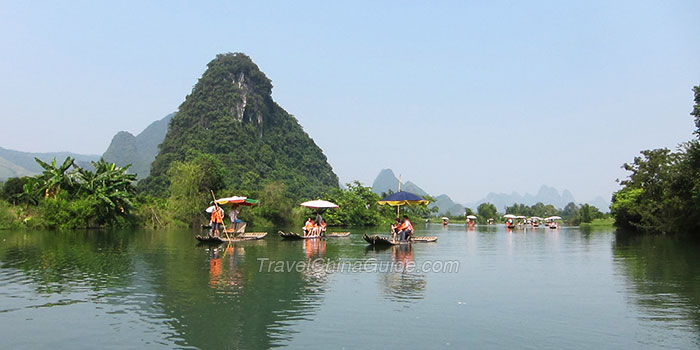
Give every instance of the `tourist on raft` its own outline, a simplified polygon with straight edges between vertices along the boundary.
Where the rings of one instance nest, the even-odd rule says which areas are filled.
[[[414,230],[414,228],[412,224],[408,218],[408,216],[404,215],[403,220],[401,224],[398,228],[398,232],[400,239],[401,242],[404,242],[408,240],[411,236]]]
[[[395,220],[394,224],[391,225],[391,231],[393,236],[392,240],[396,241],[396,238],[399,231],[399,229],[398,229],[401,225],[401,219],[397,217]]]
[[[310,235],[313,229],[314,225],[313,220],[310,218],[312,217],[308,217],[302,230],[303,230],[304,236],[306,236]]]

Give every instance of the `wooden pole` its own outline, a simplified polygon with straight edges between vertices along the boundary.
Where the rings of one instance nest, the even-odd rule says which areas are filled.
[[[399,192],[401,192],[401,174],[399,174],[398,191]],[[397,218],[400,218],[400,205],[398,205],[397,208]]]

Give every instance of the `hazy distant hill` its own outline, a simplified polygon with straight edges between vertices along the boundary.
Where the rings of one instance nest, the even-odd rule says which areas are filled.
[[[505,193],[488,193],[486,197],[472,204],[475,207],[484,202],[492,203],[501,211],[507,206],[509,206],[515,203],[520,203],[528,205],[532,205],[541,202],[547,204],[551,204],[558,208],[562,208],[571,202],[576,202],[572,194],[567,190],[563,190],[560,195],[559,191],[554,188],[544,185],[543,184],[535,195],[527,193],[524,195],[514,192],[509,194]]]
[[[393,191],[394,192],[398,191],[399,179],[395,175],[392,169],[382,169],[375,179],[372,186],[372,191],[380,195],[389,191]],[[426,192],[418,186],[410,181],[401,184],[401,190],[404,191],[414,193],[423,196],[428,194]]]
[[[39,174],[43,170],[36,162],[34,158],[38,158],[45,162],[49,162],[55,157],[59,163],[69,156],[76,159],[76,164],[80,166],[89,166],[91,161],[96,161],[100,159],[100,155],[86,155],[69,152],[55,152],[37,153],[25,152],[7,149],[0,147],[0,180],[4,180],[11,177]]]
[[[138,179],[142,179],[149,175],[150,171],[151,165],[158,153],[158,146],[164,139],[167,132],[169,123],[175,114],[174,112],[161,119],[152,123],[136,136],[126,131],[121,131],[114,136],[108,148],[103,155],[106,161],[115,163],[119,166],[124,166],[131,163],[130,173],[136,174]]]
[[[506,206],[510,206],[516,203],[520,203],[528,205],[533,205],[539,202],[546,204],[551,204],[559,208],[565,207],[568,203],[573,202],[577,203],[571,192],[565,189],[561,193],[555,188],[544,185],[543,184],[535,195],[527,193],[521,196],[517,191],[510,194],[504,193],[490,193],[480,200],[466,205],[475,211],[479,204],[487,202],[495,205],[499,211],[503,211]],[[380,194],[390,189],[396,192],[398,185],[398,180],[391,169],[383,169],[376,177],[372,187],[373,192]],[[442,194],[437,196],[433,196],[437,201],[430,204],[430,207],[438,206],[440,215],[448,214],[459,215],[464,213],[465,207],[461,204],[454,202],[447,194]],[[605,212],[609,212],[609,208],[610,202],[605,200],[600,196],[591,201],[583,202],[594,206]],[[427,194],[422,188],[409,181],[402,185],[402,190],[415,193],[421,195]]]
[[[398,185],[399,181],[392,169],[382,169],[377,176],[374,181],[372,187],[372,191],[380,195],[389,191],[390,190],[396,192],[398,189]]]
[[[432,204],[437,206],[440,210],[439,214],[441,215],[445,214],[456,215],[461,215],[465,213],[465,207],[462,205],[454,202],[448,195],[443,194],[435,197],[436,202]]]
[[[398,185],[399,181],[392,169],[382,169],[375,179],[372,186],[372,191],[378,194],[386,193],[390,190],[394,192],[398,191]],[[452,201],[450,197],[444,194],[435,197],[436,201],[429,204],[429,207],[433,207],[438,206],[440,210],[439,214],[446,214],[448,213],[458,215],[464,213],[464,208],[463,206]],[[401,190],[424,196],[429,194],[413,182],[408,181],[401,184]]]
[[[606,200],[602,197],[598,196],[592,200],[587,202],[588,204],[596,207],[602,211],[603,212],[608,212],[610,211],[609,206],[610,208],[611,201],[610,200]]]

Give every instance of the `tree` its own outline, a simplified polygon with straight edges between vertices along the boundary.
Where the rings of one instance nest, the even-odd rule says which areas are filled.
[[[31,178],[26,176],[24,177],[16,177],[8,179],[2,186],[2,188],[0,191],[0,198],[4,199],[13,204],[16,205],[23,202],[24,187]]]
[[[78,173],[77,168],[74,163],[75,158],[67,157],[61,165],[57,166],[56,157],[49,163],[44,162],[36,157],[35,160],[44,170],[42,174],[36,178],[40,183],[38,189],[44,193],[44,197],[56,197],[57,195],[62,189],[70,192],[74,190]],[[75,169],[70,170],[71,166]]]
[[[377,203],[380,199],[379,195],[375,194],[370,187],[365,187],[358,181],[346,184],[346,189],[332,189],[325,195],[329,200],[339,205],[338,209],[328,211],[324,216],[329,225],[340,226],[359,226],[378,225],[391,219],[394,213],[385,206],[379,206]]]
[[[203,209],[207,207],[212,200],[211,191],[217,191],[221,181],[217,177],[218,171],[214,170],[208,172],[206,161],[202,158],[197,160],[186,162],[174,162],[167,173],[170,180],[168,206],[172,213],[174,218],[190,226],[196,226],[205,220]]]
[[[699,140],[700,140],[700,86],[695,86],[694,88],[693,86],[694,99],[695,105],[694,103],[693,109],[690,114],[694,117],[695,125],[696,125],[696,129],[694,132]]]
[[[478,218],[480,221],[480,223],[485,223],[489,219],[493,219],[497,220],[499,215],[497,209],[494,204],[488,203],[481,203],[477,208]]]
[[[127,173],[130,165],[123,167],[118,167],[113,163],[108,163],[101,159],[97,162],[92,162],[93,167],[96,168],[94,172],[83,169],[79,169],[80,176],[78,193],[90,199],[95,205],[95,222],[99,225],[116,222],[119,217],[124,217],[128,215],[134,204],[132,199],[135,193],[135,189],[132,184],[136,181],[136,175]]]
[[[561,212],[561,217],[562,215],[563,220],[573,225],[578,225],[580,221],[579,215],[580,211],[580,207],[573,202],[569,202],[564,208]]]
[[[700,232],[700,85],[693,89],[695,103],[690,114],[694,117],[697,139],[681,144],[676,152],[665,149],[646,150],[641,152],[641,156],[635,157],[632,163],[625,163],[622,168],[630,172],[628,178],[620,182],[622,188],[613,194],[611,212],[617,226],[622,228],[644,232]]]

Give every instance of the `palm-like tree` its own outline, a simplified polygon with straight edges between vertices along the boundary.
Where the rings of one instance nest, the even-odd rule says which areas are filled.
[[[80,186],[80,192],[93,198],[96,202],[98,215],[97,220],[100,224],[113,220],[117,217],[128,213],[129,209],[133,206],[132,200],[135,190],[132,184],[136,179],[136,175],[126,173],[130,165],[123,167],[118,167],[113,163],[106,162],[102,159],[97,162],[91,162],[96,171],[79,169],[80,178],[79,182]]]
[[[58,193],[62,190],[72,191],[75,190],[78,171],[74,163],[75,159],[71,157],[67,157],[61,165],[57,166],[56,157],[49,163],[44,162],[36,157],[35,160],[44,170],[42,174],[37,177],[39,182],[38,189],[43,192],[45,198],[52,197],[56,197]]]

